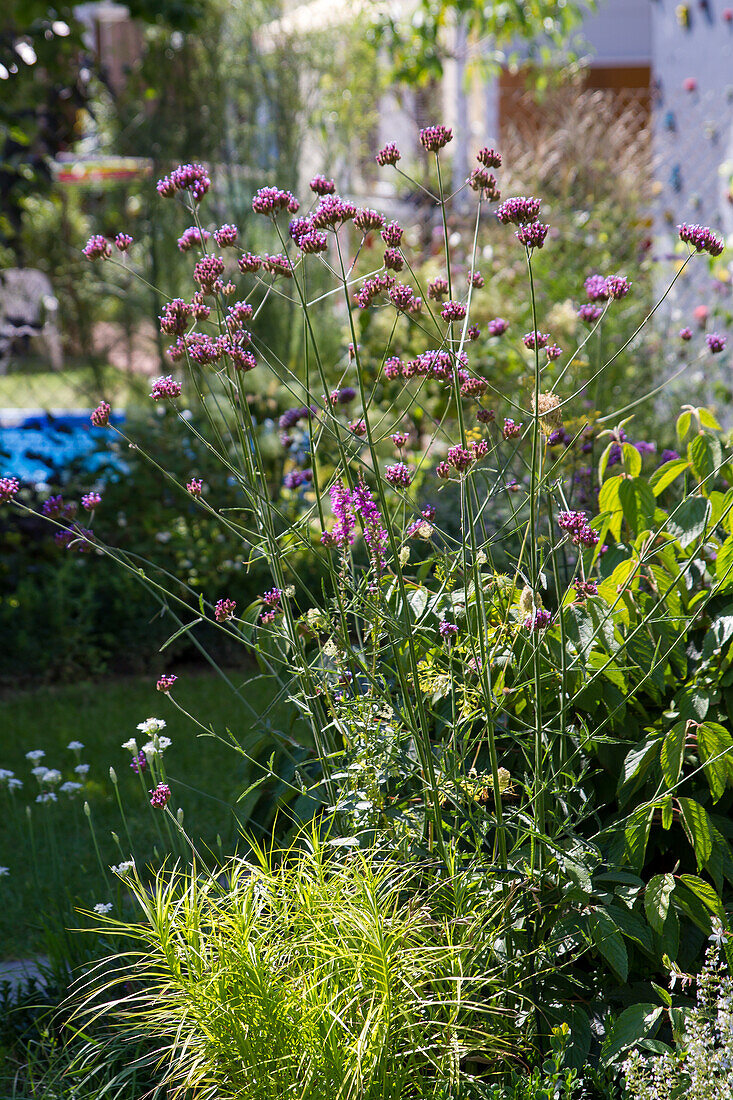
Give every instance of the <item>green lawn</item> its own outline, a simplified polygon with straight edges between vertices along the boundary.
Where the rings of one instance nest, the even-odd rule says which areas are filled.
[[[121,744],[134,735],[143,743],[137,724],[152,716],[165,719],[172,743],[164,755],[172,794],[171,809],[183,808],[185,829],[201,848],[217,849],[217,833],[227,854],[238,845],[245,814],[237,799],[258,773],[235,748],[203,733],[164,696],[156,692],[150,677],[82,683],[15,693],[0,699],[0,768],[12,770],[25,786],[13,795],[0,786],[0,865],[9,869],[0,879],[0,957],[20,957],[49,948],[48,930],[79,923],[74,905],[91,907],[98,902],[120,903],[116,880],[105,883],[83,806],[88,799],[104,866],[129,858],[131,847],[114,794],[108,770],[114,767],[138,866],[151,859],[156,863],[168,850],[162,812],[152,810]],[[184,670],[174,693],[182,706],[225,738],[227,727],[239,742],[266,760],[272,748],[264,739],[254,748],[258,735],[250,711],[215,673]],[[80,760],[91,765],[84,790],[72,796],[59,793],[57,803],[36,804],[38,786],[25,753],[44,749],[43,765],[62,771],[64,781],[75,780],[76,755],[66,747],[74,739],[83,743]],[[256,679],[250,670],[228,675],[261,714],[276,695],[271,680]],[[121,837],[119,847],[111,836],[112,829]]]
[[[119,408],[136,401],[140,402],[149,388],[147,379],[131,377],[127,372],[111,367],[104,367],[97,378],[90,368],[80,365],[70,365],[59,371],[40,370],[16,371],[0,376],[0,408],[18,408],[69,409],[93,407],[102,396]]]

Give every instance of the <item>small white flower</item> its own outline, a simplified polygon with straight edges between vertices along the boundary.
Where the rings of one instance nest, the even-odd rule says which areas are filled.
[[[0,877],[3,877],[9,875],[10,871],[9,867],[4,866],[0,866]]]
[[[40,765],[31,769],[31,773],[40,783],[45,776],[48,770],[45,765]]]
[[[7,781],[9,790],[14,790],[21,789],[24,783],[19,779],[13,777]]]
[[[120,746],[133,754],[137,754],[138,750],[137,742],[135,738],[131,738]]]
[[[83,743],[77,740],[73,740],[67,745],[67,749],[74,752],[81,751],[84,747]]]
[[[103,903],[101,902],[96,904],[93,908],[95,912],[101,915],[107,914],[113,907],[113,903]]]
[[[74,770],[76,774],[85,779],[90,769],[90,765],[86,763],[82,763],[75,766]]]
[[[82,789],[83,784],[73,781],[66,781],[59,788],[60,792],[71,795]]]
[[[124,861],[118,866],[113,865],[109,868],[113,873],[123,877],[131,872],[135,870],[135,864],[133,859],[128,861]]]
[[[6,769],[0,769],[0,783],[7,781],[14,777],[14,772]]]
[[[42,759],[45,755],[45,751],[41,750],[34,750],[26,753],[25,755],[28,760],[34,763],[36,763]]]
[[[57,796],[55,792],[51,791],[46,791],[36,796],[36,802],[38,803],[57,802]]]
[[[62,773],[56,769],[46,769],[45,774],[42,776],[40,781],[45,784],[51,785],[55,785],[61,782],[62,778]]]
[[[288,585],[283,591],[283,595],[288,598],[291,598],[295,596],[295,585]]]
[[[151,717],[146,720],[142,723],[138,724],[137,728],[145,735],[151,735],[160,731],[166,727],[166,721],[157,718]]]

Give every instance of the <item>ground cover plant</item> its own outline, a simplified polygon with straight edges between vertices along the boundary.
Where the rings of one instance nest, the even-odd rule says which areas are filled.
[[[196,248],[192,299],[171,299],[160,318],[174,368],[151,385],[151,400],[179,411],[182,426],[221,463],[233,493],[221,498],[191,469],[185,477],[153,460],[160,480],[245,545],[248,560],[270,570],[259,597],[243,608],[224,582],[201,594],[177,575],[171,585],[62,510],[49,517],[68,552],[89,551],[141,576],[174,614],[173,632],[207,648],[204,626],[251,653],[306,723],[314,750],[285,779],[296,817],[314,817],[308,844],[247,857],[207,874],[171,800],[176,786],[153,768],[150,802],[188,866],[150,878],[127,860],[116,871],[122,888],[138,900],[139,921],[114,921],[115,935],[140,939],[157,965],[126,1007],[106,992],[125,956],[98,966],[81,1010],[161,1044],[159,1073],[181,1095],[246,1096],[261,1087],[262,1045],[277,1030],[276,1062],[266,1079],[285,1096],[307,1096],[315,1080],[328,1096],[479,1096],[492,1089],[572,1095],[587,1064],[585,1091],[610,1098],[626,1051],[670,1037],[687,1010],[661,987],[669,965],[694,969],[715,919],[725,931],[732,882],[729,645],[733,636],[733,470],[713,412],[688,404],[677,419],[674,452],[633,434],[638,397],[621,409],[592,408],[593,384],[619,360],[634,362],[639,336],[597,338],[635,291],[623,270],[588,271],[574,304],[581,323],[577,346],[559,344],[536,286],[537,257],[554,247],[540,197],[500,195],[502,156],[482,148],[464,190],[474,203],[470,236],[452,244],[443,172],[451,131],[437,124],[419,133],[431,167],[423,180],[442,253],[442,271],[423,286],[398,222],[339,197],[332,179],[314,177],[309,207],[276,186],[256,191],[252,211],[270,221],[273,251],[255,255],[234,225],[204,226],[210,178],[202,164],[182,165],[157,183],[162,200],[180,202]],[[439,962],[431,976],[380,956],[397,986],[350,972],[364,945],[334,952],[321,915],[356,872],[368,884],[405,867],[398,903],[388,889],[368,896],[382,950],[387,918],[404,947],[434,945]],[[497,316],[480,332],[472,322],[473,304],[484,288],[480,243],[485,227],[504,232],[525,263],[531,328],[521,336]],[[286,478],[271,480],[249,391],[250,372],[268,370],[293,399],[278,419]],[[279,297],[303,309],[303,366],[296,370],[275,355],[249,296],[256,287],[259,302]],[[337,362],[328,361],[310,317],[313,264],[329,272],[348,333]],[[721,254],[723,243],[709,227],[680,225],[680,268]],[[308,918],[302,953],[323,965],[324,983],[308,984],[286,938]],[[123,232],[113,241],[95,234],[84,253],[102,263],[134,246]],[[525,366],[501,380],[476,370],[487,348]],[[256,990],[233,1054],[228,1002]],[[183,676],[165,674],[157,687],[180,708]],[[1,490],[22,516],[30,508],[10,475]],[[376,155],[381,168],[400,171],[400,152],[390,143]],[[362,335],[374,316],[386,337],[378,355]],[[720,355],[726,336],[709,333],[694,355]],[[103,401],[91,418],[126,440]],[[194,422],[180,399],[199,400],[204,420]],[[255,781],[269,782],[278,768],[269,758]],[[357,918],[343,910],[328,919],[340,929]],[[310,556],[322,565],[316,580],[302,568]],[[417,941],[404,922],[423,913]],[[278,903],[292,895],[294,907],[282,919]],[[435,993],[445,975],[452,992]]]

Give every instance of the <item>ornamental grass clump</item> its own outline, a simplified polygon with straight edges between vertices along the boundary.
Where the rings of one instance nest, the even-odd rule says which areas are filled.
[[[531,194],[500,197],[496,185],[464,186],[474,208],[454,234],[442,173],[451,131],[436,125],[420,138],[431,159],[422,189],[430,199],[430,237],[440,245],[440,272],[423,281],[402,227],[387,213],[360,208],[315,177],[308,206],[274,185],[257,191],[252,206],[270,228],[272,254],[254,254],[228,224],[222,257],[211,253],[205,223],[210,177],[200,165],[188,166],[161,180],[161,191],[200,232],[191,249],[191,301],[173,299],[160,317],[175,368],[152,385],[151,401],[218,457],[229,478],[214,494],[193,469],[178,478],[148,458],[182,502],[239,540],[242,563],[270,569],[259,598],[247,603],[232,584],[200,591],[121,553],[59,515],[50,517],[71,550],[108,555],[145,582],[170,613],[174,634],[196,638],[201,624],[243,648],[310,727],[310,740],[297,743],[279,721],[260,716],[273,751],[254,786],[281,777],[293,817],[311,816],[332,840],[410,865],[433,862],[455,886],[449,912],[458,917],[461,875],[481,883],[480,905],[502,911],[491,931],[480,924],[473,947],[502,955],[506,983],[492,991],[492,1005],[514,1015],[516,1036],[545,1050],[554,1027],[571,1017],[570,1052],[578,1065],[597,1042],[590,1024],[633,978],[646,981],[689,944],[689,929],[708,930],[710,912],[733,883],[733,854],[726,815],[733,801],[728,687],[733,629],[733,470],[719,423],[709,409],[685,406],[676,424],[678,452],[633,432],[638,396],[624,407],[594,409],[588,396],[618,360],[634,362],[636,338],[656,306],[623,342],[606,334],[607,321],[633,306],[636,289],[623,271],[585,269],[566,308],[563,338],[535,286],[537,265],[559,244],[557,226],[539,221],[542,201]],[[477,277],[483,240],[500,234],[526,271],[528,327],[493,318],[485,335],[476,331],[471,312],[491,288]],[[262,302],[277,298],[302,310],[304,342],[297,362],[278,360],[258,322]],[[152,913],[162,943],[189,902],[177,876],[157,883],[161,910]],[[314,1051],[325,1042],[318,1016],[308,1066],[329,1076],[323,1099],[339,1096],[356,1063],[318,1062]],[[678,277],[704,253],[718,255],[718,236],[681,227]],[[277,424],[257,415],[254,378],[276,382],[283,408]],[[153,1013],[188,1081],[192,1046]],[[229,987],[223,961],[219,986],[208,985],[211,1011],[226,1019]],[[522,364],[516,387],[486,365],[499,354]],[[241,1074],[255,1079],[262,1051],[242,1039]],[[383,170],[404,174],[397,146],[387,145],[376,157]],[[301,984],[291,1018],[310,1021],[311,987]],[[344,1051],[365,1021],[348,1000]],[[8,476],[3,496],[22,510],[23,490]],[[326,340],[315,310],[336,302]],[[496,152],[481,150],[476,163],[505,171]],[[341,353],[328,352],[333,324],[344,325]],[[690,342],[701,358],[725,353],[722,335],[714,348]],[[321,930],[307,944],[308,965],[319,962]],[[161,776],[163,820],[176,783]],[[91,415],[122,436],[104,403]],[[468,1073],[469,1053],[459,1042],[455,1072]],[[279,455],[281,478],[270,477],[266,455]],[[239,693],[243,707],[256,711],[255,693]],[[217,929],[207,916],[200,952]],[[648,377],[647,397],[659,392],[659,379]],[[98,263],[117,262],[95,246]],[[415,878],[400,888],[419,897]],[[579,310],[585,325],[573,345]],[[367,855],[366,879],[378,873]]]
[[[495,915],[489,907],[450,905],[451,887],[428,865],[406,868],[391,858],[328,845],[314,831],[286,852],[255,847],[249,860],[235,860],[209,875],[199,864],[162,873],[150,890],[128,869],[125,879],[139,908],[140,922],[123,924],[100,912],[106,933],[120,932],[131,947],[80,981],[89,998],[81,1019],[85,1026],[111,1015],[133,1041],[156,1040],[156,1080],[167,1096],[223,1100],[321,1100],[325,1097],[382,1100],[432,1095],[439,1089],[456,1087],[460,1065],[477,1052],[495,1059],[507,1054],[493,993],[501,980],[496,961],[486,950],[487,930],[494,928]],[[474,890],[469,879],[458,875],[455,884],[468,900]]]

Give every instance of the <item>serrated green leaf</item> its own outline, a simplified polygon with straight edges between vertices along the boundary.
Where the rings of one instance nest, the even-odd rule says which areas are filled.
[[[618,795],[623,803],[643,783],[650,768],[657,758],[660,751],[660,737],[654,736],[631,748],[625,758],[623,768],[618,781]]]
[[[691,414],[688,410],[681,413],[676,422],[676,430],[678,438],[682,443],[688,432],[691,424]]]
[[[733,534],[727,538],[718,551],[715,566],[716,577],[719,587],[719,591],[725,591],[733,587]]]
[[[661,748],[660,761],[663,776],[669,789],[674,788],[678,781],[681,771],[685,742],[686,722],[678,722],[667,733]]]
[[[722,456],[718,442],[706,434],[701,433],[694,436],[688,445],[687,452],[688,459],[693,470],[699,481],[703,482],[715,474],[720,465]]]
[[[713,430],[720,431],[721,429],[720,425],[711,411],[708,408],[702,407],[697,408],[697,414],[700,422],[703,427]]]
[[[629,1007],[618,1017],[610,1031],[602,1053],[602,1061],[607,1065],[613,1062],[619,1055],[645,1038],[652,1036],[656,1032],[664,1007],[648,1003],[639,1003]]]
[[[649,479],[649,484],[655,496],[659,496],[667,487],[673,483],[676,478],[689,468],[689,464],[686,459],[678,458],[665,463],[652,473]]]
[[[706,865],[711,856],[713,844],[712,827],[709,816],[704,808],[696,801],[690,798],[684,797],[678,799],[684,829],[694,850],[699,870]]]
[[[623,465],[626,472],[630,477],[635,478],[641,473],[642,465],[642,460],[640,452],[630,443],[624,442],[622,445],[622,455]]]
[[[680,880],[705,906],[706,908],[723,922],[727,923],[724,907],[717,893],[712,885],[696,876],[682,873]]]
[[[705,722],[697,727],[697,740],[699,753],[703,768],[714,802],[718,801],[724,793],[733,763],[731,752],[733,748],[733,739],[720,723]]]
[[[628,975],[628,953],[620,931],[614,920],[606,910],[598,909],[589,915],[589,928],[592,940],[599,953],[605,959],[622,982],[626,982]]]
[[[647,885],[644,897],[644,906],[648,922],[655,932],[661,935],[668,915],[671,896],[675,887],[675,879],[670,873],[655,875]]]
[[[710,502],[702,496],[691,496],[676,507],[667,520],[666,527],[670,534],[685,548],[704,535],[709,520],[710,510]]]

